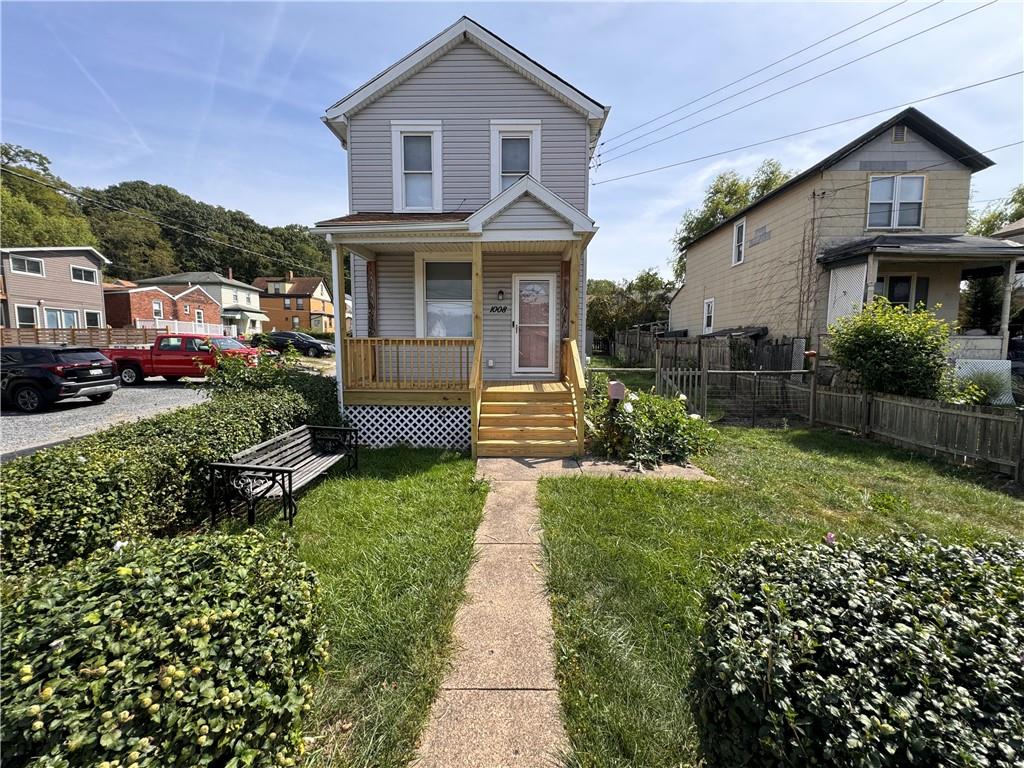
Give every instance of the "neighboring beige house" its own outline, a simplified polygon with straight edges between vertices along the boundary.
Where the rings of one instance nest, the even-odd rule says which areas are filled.
[[[232,336],[247,336],[262,331],[264,322],[268,322],[269,318],[260,309],[260,290],[254,286],[233,278],[232,268],[228,268],[227,277],[213,271],[186,272],[138,280],[137,285],[144,286],[174,287],[174,292],[180,292],[182,287],[199,286],[220,305],[220,320],[225,334]]]
[[[776,337],[808,337],[812,346],[837,318],[854,313],[876,294],[911,307],[923,302],[952,324],[956,324],[961,281],[988,275],[1010,275],[1024,269],[1024,253],[1018,245],[1003,240],[965,235],[972,174],[994,165],[992,161],[914,108],[908,108],[875,127],[686,246],[686,279],[671,302],[670,331],[687,331],[689,335],[721,335],[741,330]],[[981,331],[954,339],[959,356],[998,359],[1006,357],[1008,311],[999,337],[986,337]]]
[[[991,235],[997,239],[1009,240],[1019,243],[1024,244],[1024,217],[1006,225]]]
[[[580,414],[586,247],[598,228],[587,213],[590,159],[609,110],[473,20],[464,17],[326,110],[324,122],[348,152],[349,214],[317,223],[315,230],[335,246],[335,297],[344,260],[350,260],[354,328],[337,359],[342,405],[369,444],[407,443],[472,448],[481,455],[569,455],[579,450],[582,425]],[[341,301],[334,304],[339,349],[346,332]]]
[[[102,287],[102,268],[111,262],[92,247],[30,247],[0,249],[0,276],[3,289],[0,299],[0,327],[39,329],[106,328]]]

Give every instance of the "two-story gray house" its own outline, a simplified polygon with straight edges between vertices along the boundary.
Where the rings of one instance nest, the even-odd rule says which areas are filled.
[[[686,279],[671,302],[670,329],[696,336],[762,331],[773,337],[807,337],[814,346],[838,318],[855,313],[876,295],[911,308],[923,304],[955,327],[962,280],[1002,274],[1006,287],[1001,330],[989,336],[984,329],[959,329],[964,335],[954,337],[955,357],[1006,358],[1012,277],[1024,267],[1024,249],[1010,241],[966,235],[972,175],[993,165],[991,160],[915,108],[909,108],[880,123],[686,246]]]
[[[16,329],[62,330],[106,327],[102,286],[102,269],[111,261],[91,247],[90,246],[0,248],[0,326]],[[45,334],[39,337],[44,340],[51,337]]]
[[[340,303],[336,303],[339,395],[344,409],[370,445],[399,443],[473,448],[478,455],[572,455],[581,449],[583,384],[580,351],[585,324],[586,247],[598,229],[588,213],[589,163],[609,109],[469,18],[464,17],[329,108],[322,119],[348,152],[349,215],[316,223],[314,230],[334,245],[335,296],[347,265],[352,281],[353,319],[348,339]]]

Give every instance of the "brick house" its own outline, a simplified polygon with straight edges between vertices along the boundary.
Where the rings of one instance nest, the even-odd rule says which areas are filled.
[[[179,332],[193,332],[219,334],[223,333],[221,305],[200,286],[177,285],[149,286],[120,280],[104,285],[104,302],[107,320],[111,327],[161,328]]]

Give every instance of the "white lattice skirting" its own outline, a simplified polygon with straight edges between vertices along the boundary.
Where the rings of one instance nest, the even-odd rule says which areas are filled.
[[[377,448],[400,445],[464,450],[470,448],[471,434],[471,418],[469,406],[414,406],[354,405],[346,407],[345,412],[359,431],[359,443],[368,447]]]

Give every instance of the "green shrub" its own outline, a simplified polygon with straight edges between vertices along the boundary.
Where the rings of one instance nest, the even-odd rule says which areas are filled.
[[[301,748],[301,725],[312,678],[320,670],[326,654],[315,575],[297,560],[290,543],[251,532],[239,536],[209,535],[127,544],[116,551],[110,548],[42,578],[7,582],[3,602],[2,742],[5,766],[74,767],[255,766],[292,765]]]
[[[309,405],[309,423],[318,425],[343,426],[338,407],[336,378],[299,370],[301,357],[292,347],[278,356],[261,355],[254,364],[242,357],[225,355],[216,350],[217,365],[206,369],[206,379],[199,387],[209,392],[215,400],[230,400],[239,394],[246,394],[280,388],[292,389],[303,397]]]
[[[698,645],[694,680],[695,710],[707,762],[717,766],[837,765],[863,768],[882,766],[1019,766],[1024,756],[1024,546],[1018,543],[970,548],[894,537],[837,545],[831,533],[824,544],[791,548],[755,543],[709,598],[705,629]]]
[[[0,469],[0,482],[3,486],[3,554],[6,572],[17,572],[44,565],[59,565],[117,540],[147,535],[168,536],[194,527],[205,513],[208,490],[208,462],[219,460],[306,421],[311,410],[303,398],[293,391],[278,389],[221,399],[119,426],[5,463]]]
[[[607,396],[607,376],[595,375],[585,406],[585,420],[590,449],[594,454],[625,461],[637,469],[653,468],[665,462],[685,464],[691,455],[707,452],[718,432],[696,414],[687,414],[686,397],[668,398],[649,393],[628,392],[625,401],[613,406]]]
[[[831,355],[837,364],[857,374],[860,384],[870,391],[933,399],[939,395],[948,367],[950,325],[923,308],[913,311],[880,297],[867,305],[857,314],[841,318],[829,328]]]

